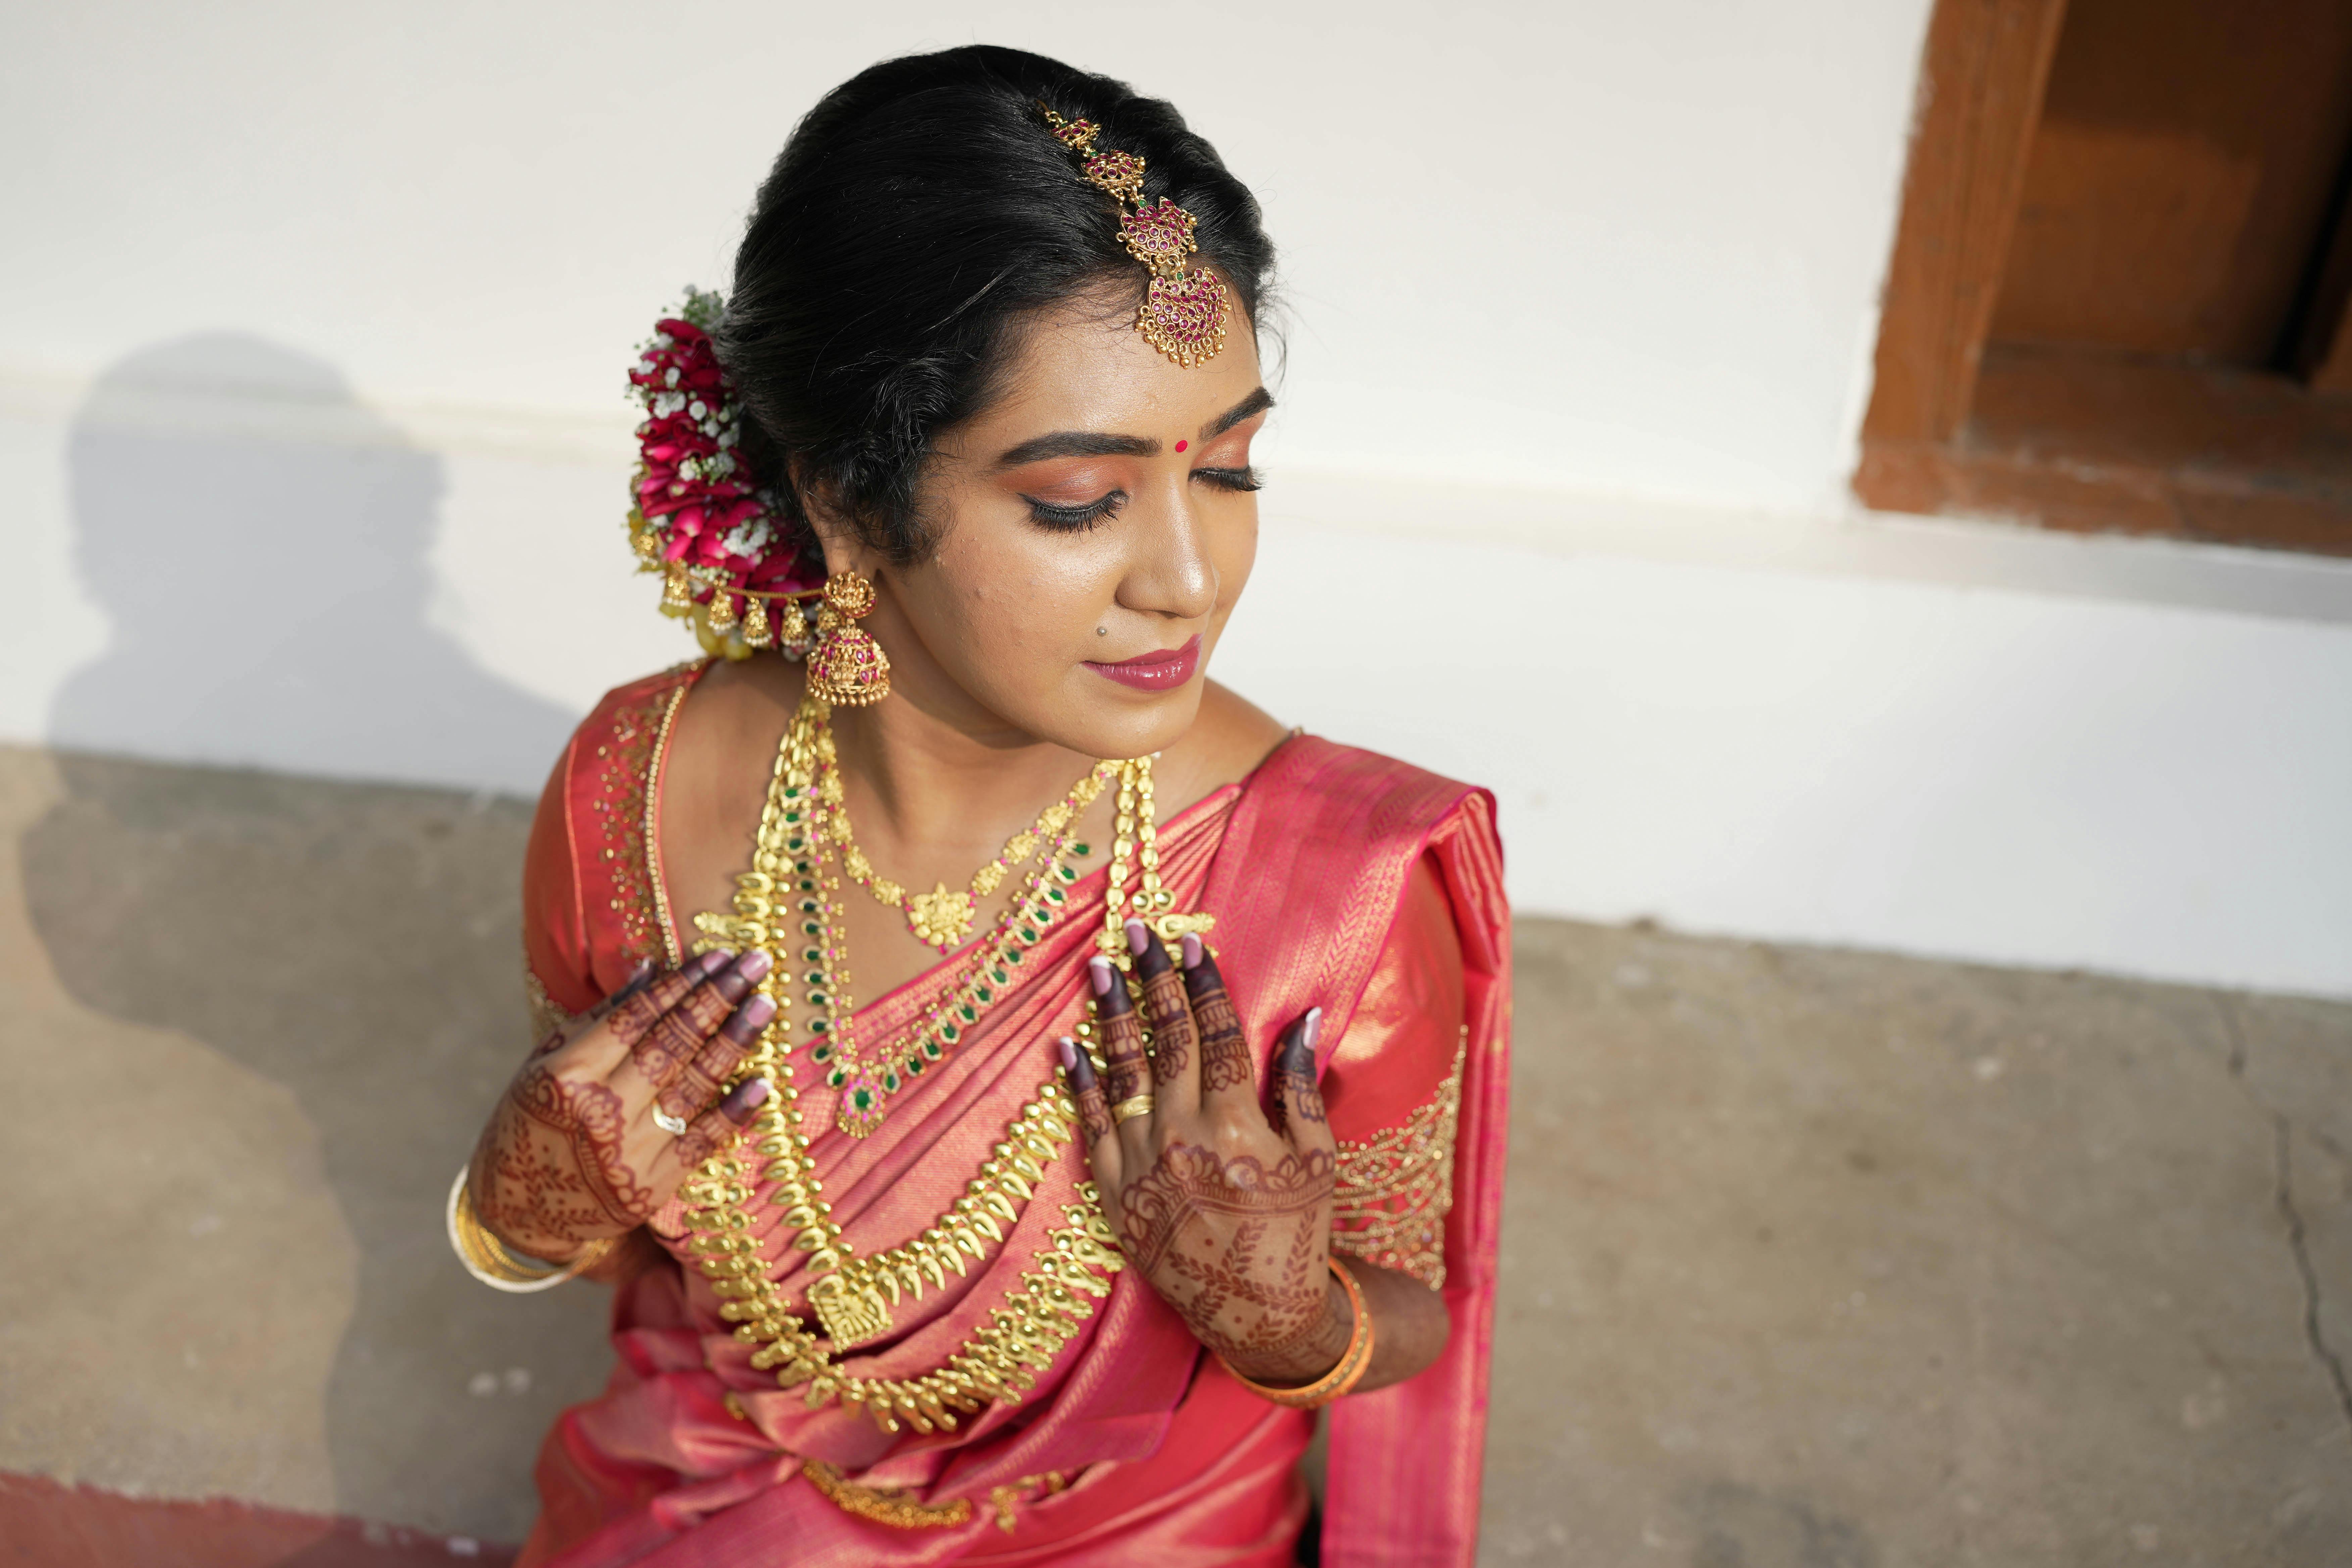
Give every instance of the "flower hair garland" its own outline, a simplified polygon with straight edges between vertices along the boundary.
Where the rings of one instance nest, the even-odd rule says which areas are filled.
[[[824,574],[803,533],[785,516],[775,491],[761,487],[740,447],[740,409],[709,339],[725,312],[720,295],[688,288],[679,310],[658,321],[628,378],[646,414],[637,429],[641,452],[627,522],[641,570],[663,574],[662,612],[689,620],[707,651],[738,659],[772,646],[796,658],[805,653],[813,638],[798,602],[820,593]]]

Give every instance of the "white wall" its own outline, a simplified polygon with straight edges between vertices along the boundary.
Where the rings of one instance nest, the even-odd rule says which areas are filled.
[[[1058,52],[1175,98],[1266,202],[1293,310],[1262,578],[1217,674],[1316,728],[1498,785],[1519,900],[1537,910],[2352,994],[2352,574],[2326,563],[1854,518],[1845,499],[1927,0],[1145,8],[912,5],[880,10],[718,2],[692,8],[475,5],[16,7],[1,23],[0,479],[9,614],[0,619],[0,735],[331,773],[528,789],[569,720],[604,687],[686,651],[621,553],[627,352],[684,281],[719,282],[752,184],[792,122],[822,89],[883,54],[982,37]],[[1426,593],[1433,570],[1480,613]]]

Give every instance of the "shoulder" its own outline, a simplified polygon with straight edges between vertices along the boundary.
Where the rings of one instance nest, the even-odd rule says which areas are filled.
[[[606,957],[625,964],[658,953],[658,932],[650,913],[647,838],[648,784],[681,698],[702,672],[697,662],[624,683],[605,693],[575,730],[547,780],[535,816],[526,855],[523,892],[527,950],[532,971],[558,1004],[573,1011],[603,993]]]
[[[1491,797],[1486,790],[1379,752],[1299,732],[1276,750],[1248,780],[1247,794],[1260,807],[1298,831],[1328,834],[1366,846],[1395,840],[1405,850],[1466,810],[1491,819]]]
[[[1162,754],[1159,766],[1161,797],[1176,810],[1226,785],[1241,784],[1250,790],[1279,789],[1294,806],[1311,801],[1352,812],[1383,805],[1406,811],[1449,804],[1482,791],[1381,753],[1326,740],[1287,726],[1229,688],[1210,682],[1192,730]]]
[[[615,749],[645,750],[648,754],[639,762],[650,763],[650,749],[661,727],[674,718],[678,702],[708,669],[708,661],[696,659],[608,689],[573,733],[572,750],[577,756],[584,748],[588,755],[614,756]]]
[[[577,810],[590,799],[642,787],[681,700],[704,670],[698,661],[632,680],[607,691],[575,728],[551,773],[540,807],[542,817],[560,801]]]
[[[1274,717],[1222,684],[1206,682],[1196,719],[1181,739],[1159,755],[1154,768],[1162,811],[1170,816],[1220,789],[1246,780],[1292,733]]]

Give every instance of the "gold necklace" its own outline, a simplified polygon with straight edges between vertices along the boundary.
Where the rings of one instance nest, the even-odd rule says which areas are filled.
[[[855,840],[837,771],[829,772],[819,794],[827,814],[827,825],[846,876],[887,907],[903,911],[915,936],[944,952],[970,940],[979,902],[992,896],[1010,872],[1029,860],[1042,845],[1055,838],[1087,808],[1118,770],[1117,763],[1098,763],[1059,801],[1048,806],[1034,824],[1008,838],[997,857],[973,874],[967,891],[951,891],[940,881],[931,892],[909,895],[903,884],[880,876]]]
[[[915,1294],[988,1251],[980,1237],[1003,1241],[992,1217],[1015,1219],[1076,1128],[1076,1103],[1059,1069],[1013,1120],[963,1196],[911,1242],[860,1256],[834,1222],[807,1147],[792,1054],[789,955],[796,911],[803,962],[816,966],[839,945],[828,940],[815,831],[826,705],[809,695],[780,746],[751,871],[738,875],[733,916],[697,915],[700,952],[722,941],[764,949],[777,961],[759,987],[779,1008],[733,1081],[765,1074],[777,1088],[749,1128],[757,1175],[736,1145],[707,1160],[683,1189],[694,1264],[709,1279],[740,1341],[759,1346],[751,1361],[786,1387],[805,1385],[804,1401],[814,1410],[835,1397],[864,1407],[885,1431],[898,1432],[902,1415],[924,1432],[957,1425],[951,1411],[975,1411],[988,1401],[1018,1402],[1090,1316],[1122,1264],[1091,1183],[1082,1183],[1013,1288],[940,1367],[909,1379],[864,1379],[839,1372],[835,1359],[843,1351],[887,1332],[901,1287]],[[1133,905],[1175,931],[1206,929],[1211,917],[1176,913],[1160,888],[1149,758],[1119,764],[1120,793],[1103,936],[1118,932],[1130,858],[1140,855],[1144,867]],[[769,1197],[808,1259],[810,1305],[824,1332],[821,1339],[787,1308],[765,1262],[748,1205],[757,1180],[774,1183]],[[831,1044],[832,1024],[849,1011],[823,966],[803,971],[811,1002],[812,1054]],[[1055,885],[1021,913],[1015,934],[1025,950],[1067,901]]]

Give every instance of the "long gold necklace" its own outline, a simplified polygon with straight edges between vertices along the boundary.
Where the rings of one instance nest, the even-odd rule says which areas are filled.
[[[882,1124],[892,1095],[941,1060],[1005,989],[1081,874],[1070,861],[1091,855],[1091,847],[1077,840],[1066,817],[1038,868],[957,976],[947,984],[913,1029],[876,1047],[862,1047],[856,1037],[853,981],[848,966],[839,878],[824,861],[843,793],[837,757],[824,711],[805,712],[795,720],[796,730],[805,724],[809,775],[804,782],[794,769],[776,816],[782,850],[814,868],[794,877],[807,988],[813,1063],[825,1069],[825,1086],[837,1090],[836,1124],[845,1134],[864,1138]],[[697,916],[698,927],[731,941],[726,918]],[[1119,773],[1124,763],[1103,764],[1109,773]]]
[[[1083,1182],[1013,1289],[941,1366],[909,1379],[859,1379],[837,1369],[840,1352],[888,1332],[902,1291],[918,1295],[1004,1240],[998,1222],[1014,1223],[1076,1129],[1076,1106],[1059,1069],[1013,1120],[961,1197],[912,1241],[861,1256],[833,1220],[807,1147],[792,1053],[790,953],[797,926],[810,1000],[812,1055],[828,1047],[849,1003],[834,990],[825,953],[838,957],[820,871],[818,772],[827,745],[825,704],[807,697],[780,747],[751,870],[738,876],[731,916],[697,915],[700,952],[720,942],[761,948],[778,961],[759,984],[779,1009],[735,1079],[765,1074],[778,1088],[749,1128],[750,1160],[741,1142],[707,1161],[682,1190],[696,1267],[709,1279],[740,1341],[758,1346],[751,1360],[786,1387],[803,1385],[811,1409],[836,1397],[865,1408],[886,1431],[898,1432],[902,1416],[927,1433],[990,1401],[1017,1402],[1092,1313],[1122,1264],[1091,1184]],[[1205,925],[1208,917],[1172,914],[1159,885],[1148,758],[1117,765],[1121,785],[1104,932],[1117,931],[1122,907]],[[808,1259],[810,1305],[823,1335],[788,1310],[761,1251],[761,1234],[747,1209],[758,1181],[773,1183],[768,1199]],[[1038,899],[1017,904],[1013,937],[1025,951],[1067,906],[1059,868]],[[1139,849],[1145,864],[1132,900],[1123,891]]]
[[[944,952],[970,940],[979,903],[993,895],[1008,875],[1036,854],[1041,845],[1052,842],[1093,803],[1109,779],[1118,775],[1118,763],[1098,763],[1061,800],[1048,806],[1033,825],[1010,837],[996,858],[974,873],[966,890],[950,890],[942,880],[929,893],[909,894],[903,884],[879,875],[856,840],[839,785],[838,771],[829,772],[819,795],[827,809],[827,835],[836,846],[845,874],[883,905],[903,912],[914,935]]]
[[[812,1058],[827,1048],[851,1005],[834,986],[825,954],[840,956],[820,868],[821,768],[831,762],[825,704],[808,696],[780,747],[750,871],[738,875],[732,916],[697,915],[700,952],[721,942],[764,950],[776,961],[758,987],[779,1009],[733,1081],[765,1074],[777,1088],[739,1143],[706,1161],[683,1188],[691,1253],[757,1365],[784,1387],[801,1386],[812,1410],[835,1398],[865,1409],[884,1430],[947,1428],[987,1402],[1018,1403],[1093,1313],[1122,1264],[1092,1183],[1081,1182],[1016,1283],[944,1363],[908,1379],[861,1379],[838,1369],[841,1352],[889,1332],[894,1306],[998,1247],[1075,1132],[1076,1106],[1059,1068],[1014,1118],[961,1196],[914,1239],[872,1254],[859,1254],[832,1218],[802,1124],[790,1012],[794,929],[801,939]],[[1123,946],[1123,911],[1130,910],[1169,936],[1209,929],[1213,916],[1179,912],[1160,880],[1150,758],[1116,764],[1119,785],[1100,942]],[[773,1184],[766,1199],[807,1259],[809,1301],[821,1335],[785,1306],[748,1207],[760,1181]],[[1019,952],[1033,946],[1067,906],[1066,881],[1076,877],[1055,852],[1054,879],[1007,915]],[[959,1014],[924,1041],[949,1048],[996,992],[988,987],[971,1014]],[[986,972],[999,988],[1009,982],[1008,965]],[[1140,868],[1129,892],[1131,861]]]

